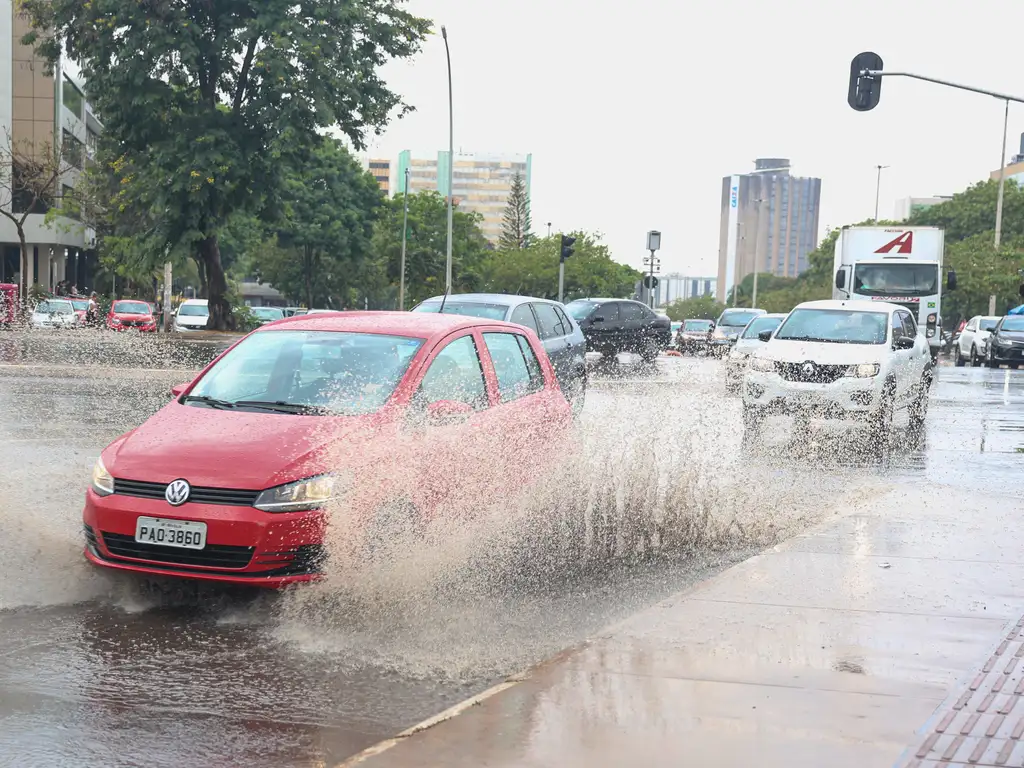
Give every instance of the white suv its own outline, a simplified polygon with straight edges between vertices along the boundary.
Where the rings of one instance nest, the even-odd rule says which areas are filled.
[[[963,367],[969,360],[972,367],[979,367],[985,358],[988,340],[1000,317],[996,316],[975,316],[967,323],[954,346],[954,360],[956,366]]]
[[[766,416],[779,413],[790,414],[805,421],[813,417],[868,421],[877,440],[889,440],[895,410],[908,409],[911,428],[920,429],[926,414],[933,365],[927,340],[919,332],[912,314],[902,306],[881,302],[825,300],[800,303],[774,333],[762,334],[767,343],[752,356],[743,386],[744,427],[754,436]]]

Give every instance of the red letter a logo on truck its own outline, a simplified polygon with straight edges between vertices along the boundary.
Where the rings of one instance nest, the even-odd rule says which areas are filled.
[[[894,248],[898,249],[896,252],[900,254],[909,254],[912,252],[913,232],[907,231],[874,252],[877,253],[891,253]]]

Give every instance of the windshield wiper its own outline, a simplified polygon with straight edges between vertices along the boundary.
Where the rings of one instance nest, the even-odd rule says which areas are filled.
[[[319,406],[281,401],[265,401],[248,400],[244,401],[236,401],[233,405],[236,407],[244,407],[255,408],[280,413],[303,415],[322,415],[328,412],[326,408]]]
[[[198,402],[213,408],[226,409],[233,409],[236,404],[223,400],[206,396],[188,395],[181,400],[182,403]]]

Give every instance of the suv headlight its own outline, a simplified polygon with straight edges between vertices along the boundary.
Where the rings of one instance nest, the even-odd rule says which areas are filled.
[[[319,475],[265,490],[259,494],[253,506],[263,511],[280,513],[285,512],[303,511],[316,509],[335,498],[334,494],[336,477],[332,475]]]
[[[100,458],[98,458],[94,466],[92,473],[91,486],[93,491],[100,496],[108,496],[114,493],[114,479],[108,471]]]
[[[775,372],[775,360],[769,358],[759,357],[753,357],[750,362],[750,368],[755,371],[766,372]]]
[[[866,363],[868,364],[851,365],[844,374],[846,377],[865,378],[870,378],[878,375],[881,366],[877,363]]]

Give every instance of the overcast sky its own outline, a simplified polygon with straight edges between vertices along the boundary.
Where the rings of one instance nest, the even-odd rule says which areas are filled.
[[[794,174],[822,177],[822,230],[873,215],[876,165],[883,164],[880,214],[891,216],[896,198],[954,193],[998,167],[1004,103],[994,99],[903,78],[886,80],[879,108],[856,114],[846,103],[850,59],[868,49],[881,54],[887,69],[909,71],[1024,96],[1019,47],[1013,36],[1022,15],[1019,1],[981,0],[970,4],[945,0],[773,0],[723,0],[688,4],[670,0],[597,3],[592,0],[410,0],[411,10],[434,21],[436,31],[413,62],[388,65],[386,77],[417,111],[392,125],[371,152],[394,159],[403,148],[426,156],[446,147],[448,138],[447,86],[441,24],[447,25],[453,65],[456,151],[533,153],[532,203],[534,230],[584,229],[603,233],[616,259],[640,266],[647,229],[663,231],[663,272],[716,274],[721,176],[752,170],[754,157],[790,157]],[[1024,105],[1011,105],[1007,155],[1016,153],[1024,123]]]

